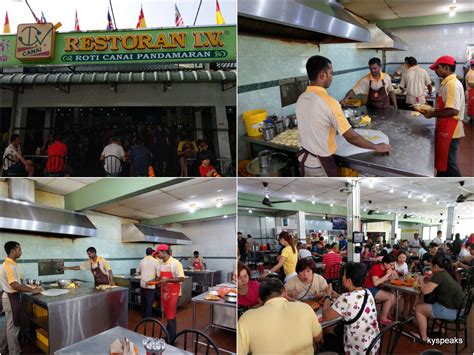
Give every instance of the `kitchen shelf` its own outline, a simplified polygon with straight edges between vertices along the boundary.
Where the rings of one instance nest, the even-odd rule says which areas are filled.
[[[35,317],[29,316],[28,319],[36,325],[48,331],[48,316],[42,317]]]

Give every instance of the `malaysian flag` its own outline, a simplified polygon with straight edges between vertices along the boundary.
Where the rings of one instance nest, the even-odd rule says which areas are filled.
[[[147,27],[144,15],[143,9],[141,6],[141,8],[138,21],[136,28],[138,29],[141,28],[145,28]]]
[[[76,8],[75,17],[75,25],[74,30],[76,31],[80,31],[80,27],[78,17],[77,10]]]
[[[184,22],[182,17],[178,9],[176,3],[175,5],[175,23],[177,27],[184,26]]]
[[[107,17],[108,21],[106,30],[114,30],[114,27],[110,13],[110,11],[108,8],[108,13]]]
[[[8,12],[6,12],[5,20],[4,25],[3,33],[10,33],[10,27],[9,23]]]

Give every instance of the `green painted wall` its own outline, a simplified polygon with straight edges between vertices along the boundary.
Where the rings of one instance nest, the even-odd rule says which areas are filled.
[[[463,12],[457,14],[451,18],[448,13],[441,15],[425,16],[404,18],[387,20],[379,20],[374,22],[378,24],[387,29],[394,28],[436,25],[453,24],[474,22],[474,12]]]
[[[175,223],[179,223],[202,220],[219,217],[223,217],[225,215],[231,216],[236,214],[236,204],[230,204],[217,208],[200,209],[193,213],[186,213],[167,216],[160,217],[151,219],[145,219],[140,222],[141,223],[149,225],[161,225]]]

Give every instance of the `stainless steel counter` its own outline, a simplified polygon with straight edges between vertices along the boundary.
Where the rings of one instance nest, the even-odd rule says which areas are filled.
[[[110,345],[114,340],[126,338],[128,339],[138,346],[138,354],[146,354],[142,341],[148,337],[118,326],[64,348],[55,352],[54,355],[71,354],[79,355],[84,354],[109,354],[110,350]],[[180,354],[184,355],[193,354],[189,352],[170,345],[168,345],[163,353],[164,355],[171,354]]]
[[[53,353],[57,350],[116,326],[128,327],[128,290],[122,287],[118,287],[106,290],[96,290],[91,283],[83,283],[79,289],[72,289],[66,294],[52,297],[22,293],[22,326],[23,334],[30,340],[37,343],[35,332],[37,328],[44,328],[49,333],[49,348],[39,346],[45,352]],[[47,311],[47,316],[37,317],[33,311],[33,305],[41,307]]]
[[[184,275],[191,277],[193,282],[204,286],[205,291],[209,286],[213,286],[220,282],[221,276],[221,271],[211,270],[204,270],[200,271],[196,270],[184,270]]]
[[[372,123],[366,128],[380,130],[388,136],[392,150],[391,155],[378,155],[373,152],[358,154],[347,157],[336,156],[337,164],[363,172],[380,176],[434,176],[434,142],[435,120],[426,118],[422,115],[416,117],[411,115],[412,111],[388,109],[369,109],[361,108],[368,111],[372,118]],[[245,137],[240,138],[250,143],[288,152],[296,152],[298,148],[267,142],[262,138]]]

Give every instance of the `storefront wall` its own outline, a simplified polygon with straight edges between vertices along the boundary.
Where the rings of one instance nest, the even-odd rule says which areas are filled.
[[[69,93],[57,89],[53,86],[42,86],[26,87],[23,92],[18,95],[17,111],[14,123],[14,130],[25,127],[27,118],[28,108],[73,107],[177,107],[215,107],[216,118],[212,125],[218,131],[218,153],[221,158],[231,158],[228,134],[228,124],[226,112],[226,106],[236,106],[235,97],[235,89],[222,91],[221,83],[172,83],[172,87],[165,92],[163,83],[151,84],[118,84],[116,91],[109,85],[71,85]],[[7,107],[12,105],[12,100],[2,97],[1,106]],[[196,128],[202,127],[200,115],[196,115]],[[45,127],[49,127],[50,119],[46,114]]]

